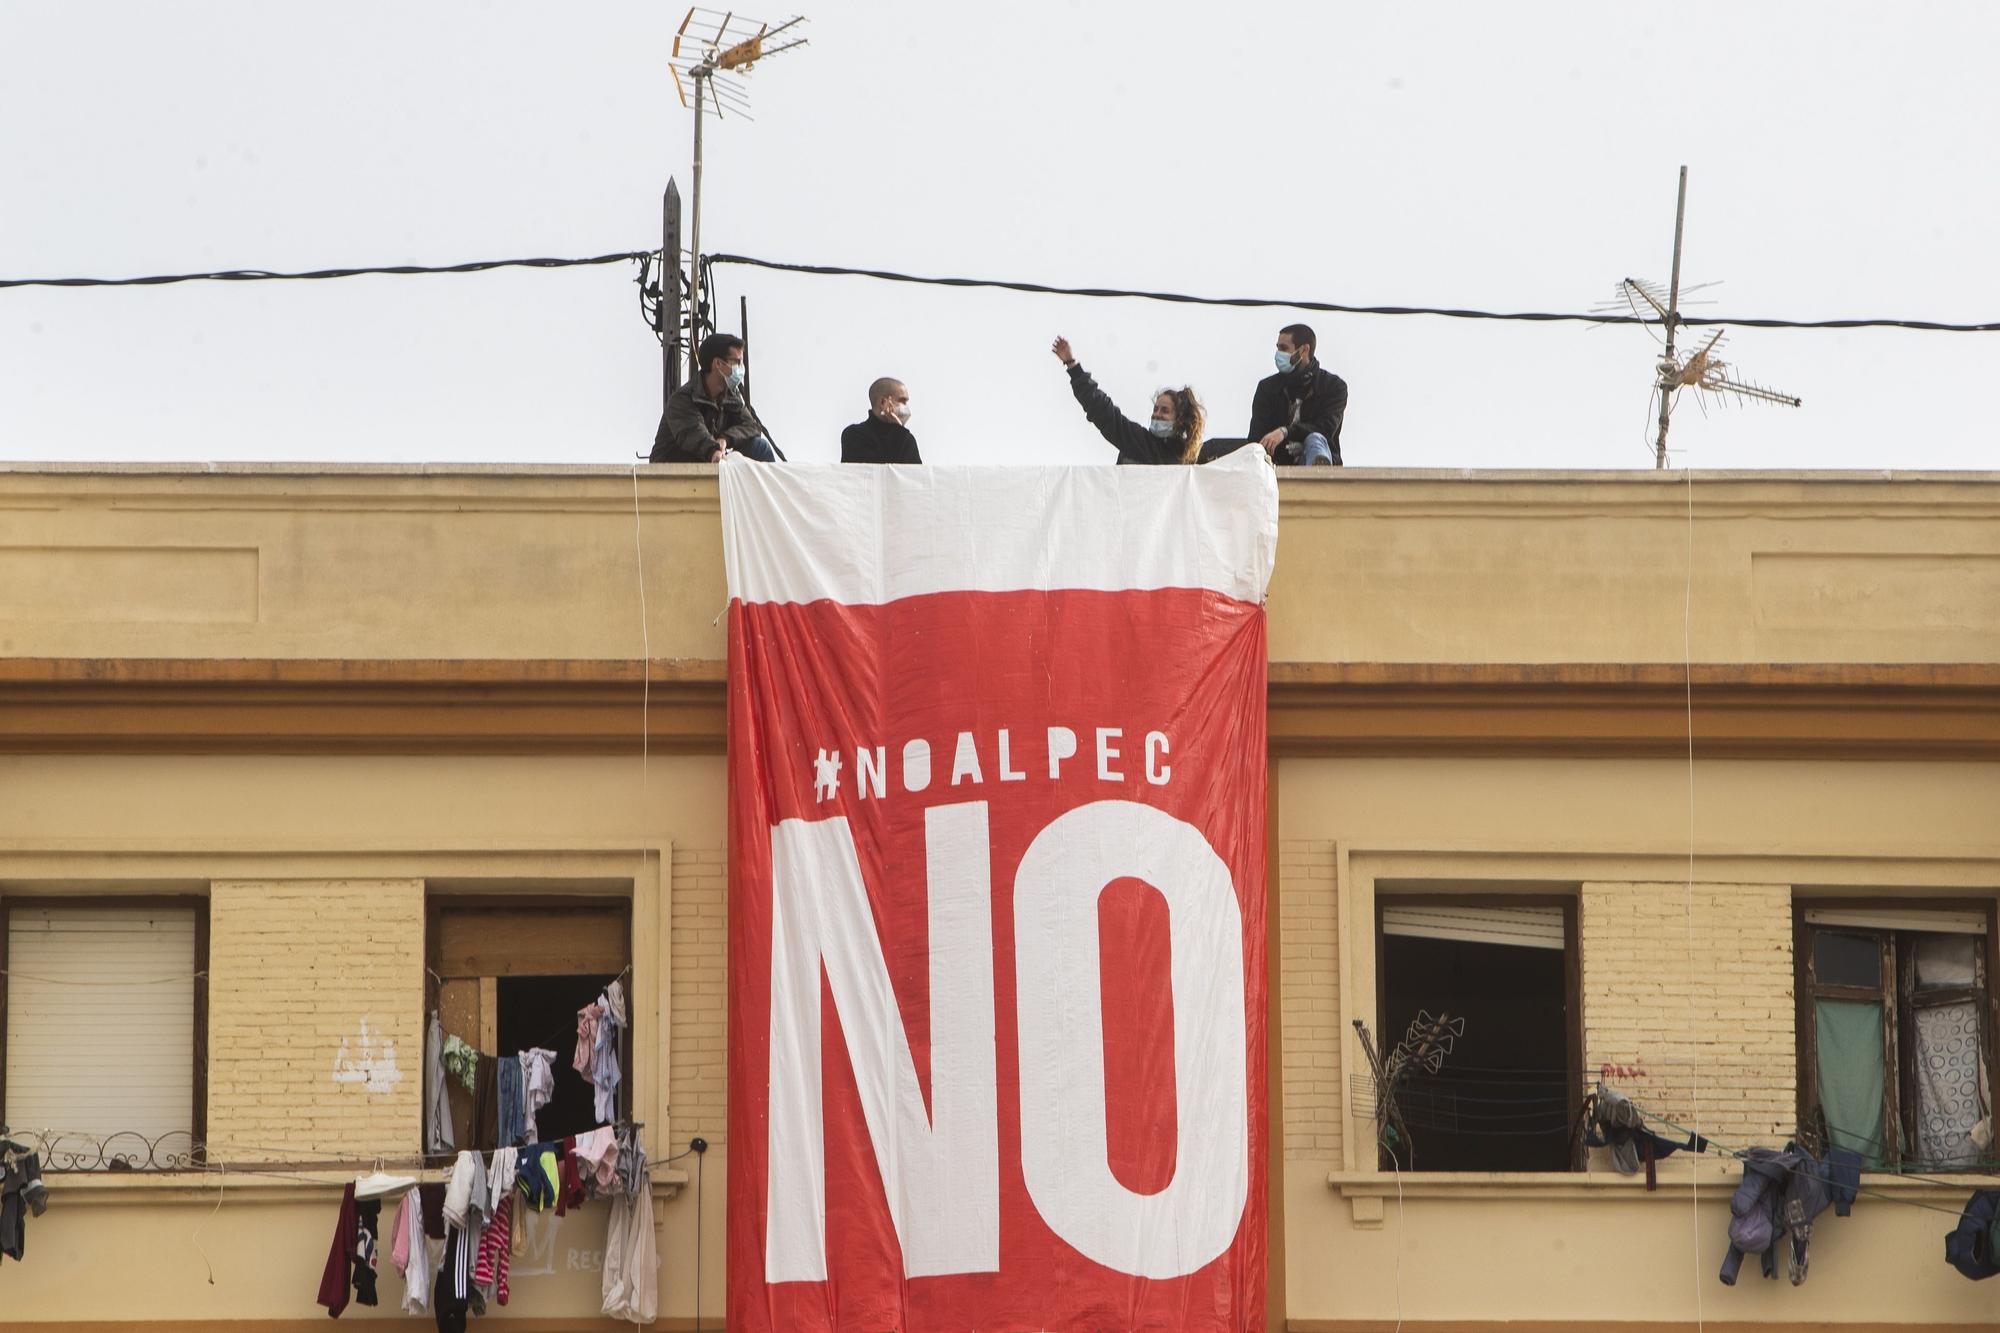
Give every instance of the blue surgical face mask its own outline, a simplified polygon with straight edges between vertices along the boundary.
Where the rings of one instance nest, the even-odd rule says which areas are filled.
[[[1174,423],[1170,420],[1152,419],[1149,426],[1151,433],[1158,437],[1170,437],[1174,432]]]
[[[1294,355],[1281,351],[1274,351],[1274,361],[1280,373],[1289,372],[1295,368]]]
[[[728,366],[726,378],[728,387],[732,390],[740,390],[744,381],[745,373],[743,364],[739,362]]]

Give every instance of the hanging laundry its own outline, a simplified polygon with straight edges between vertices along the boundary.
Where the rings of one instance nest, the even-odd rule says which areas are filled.
[[[574,1137],[566,1137],[560,1141],[557,1155],[558,1177],[558,1193],[555,1211],[558,1217],[564,1216],[568,1211],[581,1206],[585,1199],[585,1190],[582,1175],[576,1155]]]
[[[579,1161],[579,1169],[585,1174],[585,1182],[593,1197],[610,1193],[617,1174],[619,1143],[617,1130],[610,1126],[604,1126],[575,1137],[573,1154]]]
[[[450,1225],[475,1234],[484,1226],[489,1199],[489,1191],[484,1162],[480,1154],[468,1150],[459,1153],[447,1184],[442,1209],[444,1217]]]
[[[473,1291],[470,1280],[471,1266],[471,1238],[467,1230],[448,1224],[443,1263],[438,1271],[433,1294],[433,1310],[438,1329],[447,1333],[464,1333]]]
[[[472,1141],[467,1146],[476,1149],[489,1149],[508,1145],[498,1137],[499,1118],[498,1079],[502,1060],[480,1052],[478,1059],[470,1133]]]
[[[425,1065],[425,1150],[427,1154],[442,1155],[451,1151],[454,1145],[442,1058],[444,1037],[439,1015],[433,1010],[427,1029]]]
[[[627,1125],[619,1129],[617,1139],[618,1154],[613,1189],[615,1195],[629,1195],[635,1190],[637,1178],[645,1171],[646,1157],[637,1126]]]
[[[0,1254],[18,1261],[22,1260],[25,1247],[25,1224],[28,1211],[38,1218],[46,1211],[47,1189],[43,1181],[38,1154],[24,1145],[8,1140],[0,1140]]]
[[[489,1216],[495,1215],[500,1203],[511,1196],[518,1182],[519,1149],[509,1147],[497,1150],[493,1155],[487,1170],[489,1201],[487,1211]]]
[[[617,1090],[622,1077],[618,1054],[619,1032],[627,1023],[623,989],[615,978],[600,995],[597,1006],[601,1011],[594,1035],[594,1046],[589,1077],[595,1088],[594,1109],[599,1123],[611,1123],[617,1116]]]
[[[1623,1175],[1637,1174],[1643,1164],[1646,1175],[1646,1188],[1651,1192],[1657,1185],[1655,1161],[1679,1151],[1705,1152],[1709,1145],[1705,1138],[1692,1134],[1684,1142],[1667,1139],[1646,1129],[1643,1115],[1628,1098],[1600,1082],[1591,1098],[1591,1121],[1584,1140],[1588,1147],[1608,1147],[1612,1168]]]
[[[476,1077],[479,1060],[479,1052],[454,1033],[444,1040],[441,1057],[443,1068],[461,1083],[467,1092],[476,1091]]]
[[[378,1197],[355,1203],[356,1236],[352,1273],[355,1302],[366,1307],[378,1305],[377,1292],[377,1236],[381,1203]]]
[[[520,1056],[506,1056],[497,1061],[497,1103],[498,1147],[513,1146],[524,1142],[528,1136],[524,1100],[524,1069]]]
[[[327,1308],[330,1317],[338,1318],[350,1301],[351,1274],[357,1239],[357,1217],[354,1184],[350,1181],[344,1187],[335,1228],[316,1302]]]
[[[509,1277],[511,1254],[511,1218],[513,1198],[510,1193],[499,1200],[492,1215],[492,1221],[481,1235],[473,1276],[473,1284],[499,1305],[507,1305],[510,1296]]]
[[[441,1241],[446,1238],[446,1224],[443,1213],[443,1204],[447,1191],[447,1185],[443,1182],[428,1182],[419,1186],[417,1191],[422,1209],[422,1219],[426,1236],[431,1239]]]
[[[392,1263],[406,1285],[401,1307],[406,1314],[420,1315],[428,1312],[435,1275],[435,1265],[426,1233],[422,1189],[413,1189],[404,1194],[396,1217],[392,1247]]]
[[[1968,1201],[1954,1230],[1946,1236],[1946,1260],[1965,1277],[1972,1280],[1983,1280],[2000,1274],[2000,1190],[1985,1189],[1976,1191]]]
[[[519,1185],[526,1207],[537,1212],[546,1211],[557,1203],[559,1189],[558,1168],[553,1143],[533,1143],[522,1147],[519,1156]]]
[[[554,1093],[554,1064],[557,1052],[543,1048],[533,1048],[519,1053],[522,1076],[523,1118],[525,1139],[536,1140],[540,1137],[535,1118],[537,1112],[548,1104]]]
[[[620,1159],[630,1164],[631,1190],[612,1201],[608,1223],[602,1286],[603,1314],[641,1324],[653,1321],[657,1314],[657,1277],[659,1260],[653,1224],[650,1179],[643,1151],[635,1143],[629,1156]]]
[[[1790,1240],[1789,1279],[1796,1286],[1806,1281],[1812,1223],[1834,1200],[1833,1168],[1791,1144],[1784,1151],[1754,1147],[1743,1152],[1744,1176],[1731,1201],[1730,1246],[1719,1275],[1724,1284],[1734,1286],[1743,1257],[1751,1252],[1761,1255],[1763,1276],[1775,1278],[1777,1240],[1782,1233]]]
[[[595,1055],[598,1027],[605,1011],[601,1002],[594,1002],[578,1010],[577,1023],[577,1041],[572,1060],[572,1067],[586,1079],[590,1078]]]

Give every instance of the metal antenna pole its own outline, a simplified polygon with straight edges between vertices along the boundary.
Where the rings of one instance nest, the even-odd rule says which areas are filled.
[[[677,183],[670,177],[663,196],[663,241],[659,276],[660,290],[658,310],[663,356],[663,412],[666,399],[680,386],[680,325],[682,314],[682,294],[679,263],[680,245],[681,201]]]
[[[690,284],[688,363],[690,380],[699,380],[705,369],[698,362],[698,349],[701,338],[702,295],[700,285],[701,206],[703,166],[702,139],[706,74],[698,69],[694,74],[693,180],[689,271]]]
[[[1657,469],[1665,469],[1667,465],[1666,443],[1672,399],[1678,376],[1675,355],[1675,343],[1682,256],[1684,219],[1687,185],[1687,166],[1680,166],[1668,310],[1665,321],[1665,345],[1660,372],[1660,403],[1655,451]]]

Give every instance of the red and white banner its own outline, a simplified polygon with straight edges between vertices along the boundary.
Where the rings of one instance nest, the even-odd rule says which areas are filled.
[[[728,1328],[743,1331],[1261,1330],[1265,1289],[1265,593],[1275,554],[1277,486],[1258,449],[1200,468],[791,467],[725,462],[721,479],[729,605],[730,866]]]

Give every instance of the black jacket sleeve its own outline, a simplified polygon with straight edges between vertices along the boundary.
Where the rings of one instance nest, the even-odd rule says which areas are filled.
[[[1313,392],[1302,404],[1298,420],[1290,426],[1287,437],[1290,442],[1302,442],[1308,434],[1319,433],[1325,437],[1337,452],[1348,394],[1347,385],[1338,375],[1322,371],[1318,374]]]
[[[670,396],[657,434],[651,461],[680,463],[709,462],[715,448],[706,423],[687,386],[683,385]]]
[[[1250,425],[1246,435],[1254,443],[1271,431],[1288,425],[1288,404],[1282,388],[1282,377],[1274,375],[1259,381],[1254,392]]]
[[[1090,421],[1104,438],[1117,449],[1120,462],[1153,463],[1176,461],[1162,456],[1162,442],[1152,435],[1150,430],[1124,416],[1077,361],[1068,368],[1073,393]]]

